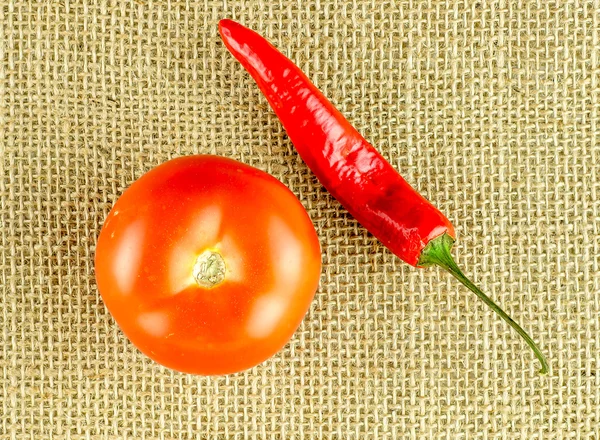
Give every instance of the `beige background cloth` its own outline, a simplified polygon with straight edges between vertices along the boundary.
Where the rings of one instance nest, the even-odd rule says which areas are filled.
[[[0,434],[2,439],[343,439],[600,439],[600,261],[600,1],[490,1],[228,0],[178,1],[114,0],[15,2],[0,3],[0,411]],[[93,261],[96,236],[113,202],[135,178],[172,156],[215,152],[269,171],[292,189],[309,211],[321,238],[324,264],[321,285],[308,315],[290,343],[272,359],[249,371],[228,377],[208,378],[175,373],[143,357],[122,334],[104,306],[95,286]],[[224,17],[234,18],[262,33],[291,57],[404,176],[449,216],[460,237],[454,253],[466,272],[530,331],[550,358],[551,374],[541,378],[533,354],[511,330],[468,291],[439,270],[415,270],[391,255],[331,198],[299,158],[256,85],[224,47],[217,34],[217,21]]]

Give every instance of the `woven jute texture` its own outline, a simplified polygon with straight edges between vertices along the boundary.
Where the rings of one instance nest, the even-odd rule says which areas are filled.
[[[18,2],[3,0],[0,4],[0,433],[2,439],[591,439],[600,439],[600,2],[554,1],[223,0],[183,1],[111,0]],[[143,356],[123,335],[105,307],[96,288],[93,263],[95,243],[103,221],[114,201],[139,175],[172,157],[208,152],[231,157],[272,173],[297,195],[315,223],[323,249],[323,274],[313,305],[291,342],[270,360],[242,374],[210,378],[174,373]],[[468,274],[534,336],[550,359],[551,374],[539,377],[537,361],[517,335],[462,286],[438,269],[416,270],[394,257],[341,208],[304,165],[256,85],[223,46],[216,29],[219,18],[231,17],[261,32],[293,59],[410,183],[445,212],[457,228],[456,259]]]

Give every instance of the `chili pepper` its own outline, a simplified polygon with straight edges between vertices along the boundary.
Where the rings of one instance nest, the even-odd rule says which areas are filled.
[[[219,24],[220,34],[227,48],[252,76],[282,123],[290,139],[301,157],[323,185],[358,221],[396,255],[406,262],[416,267],[439,266],[446,270],[481,299],[513,328],[517,331],[532,349],[542,365],[540,372],[544,375],[548,369],[547,361],[539,348],[529,335],[489,297],[470,281],[457,266],[450,252],[456,236],[452,224],[439,210],[411,187],[383,157],[345,118],[312,83],[300,69],[259,34],[231,20],[223,19]]]

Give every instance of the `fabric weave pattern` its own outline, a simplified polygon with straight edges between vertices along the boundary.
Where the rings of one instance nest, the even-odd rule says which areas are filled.
[[[589,439],[600,439],[600,1],[277,0],[61,1],[33,2],[5,0],[0,8],[0,439]],[[313,306],[291,342],[273,358],[246,373],[215,378],[189,376],[162,368],[137,351],[109,316],[96,289],[93,265],[95,240],[112,203],[135,178],[169,158],[196,153],[222,154],[263,169],[284,182],[299,197],[317,226],[323,250],[323,275]],[[299,158],[258,88],[220,42],[217,29],[219,18],[233,18],[265,35],[306,73],[412,185],[445,212],[457,229],[456,257],[460,267],[534,336],[550,359],[551,375],[539,377],[536,360],[517,335],[464,288],[439,270],[416,270],[400,262],[354,221],[322,187]]]

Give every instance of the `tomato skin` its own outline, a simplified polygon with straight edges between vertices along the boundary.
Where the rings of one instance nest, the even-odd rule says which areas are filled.
[[[207,375],[229,374],[250,368],[269,358],[285,345],[299,326],[309,307],[319,283],[321,268],[321,252],[315,229],[303,206],[287,187],[267,173],[227,158],[205,155],[197,155],[173,159],[153,169],[134,182],[117,201],[106,219],[97,243],[95,259],[96,280],[103,300],[116,321],[128,338],[144,353],[162,365],[183,372]],[[217,253],[225,264],[224,280],[212,287],[198,284],[194,277],[199,255]]]

